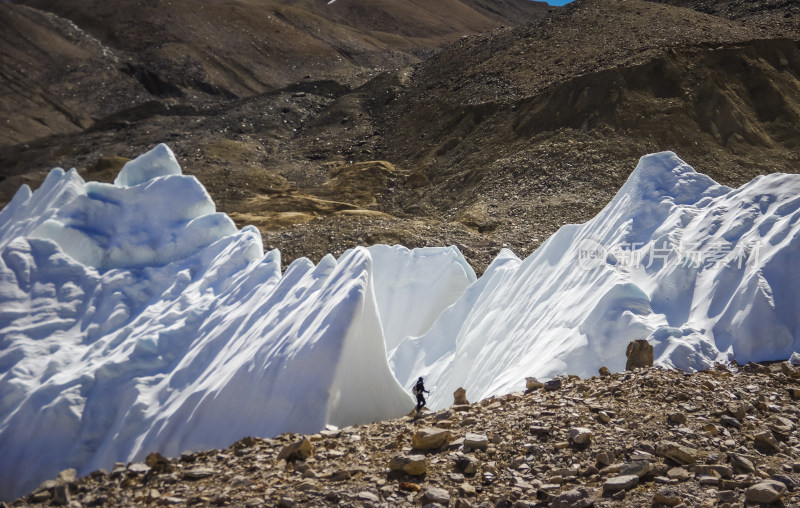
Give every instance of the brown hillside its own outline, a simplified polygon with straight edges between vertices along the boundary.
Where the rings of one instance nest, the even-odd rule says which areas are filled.
[[[164,141],[171,145],[187,173],[198,175],[217,203],[241,225],[253,224],[261,229],[266,247],[280,247],[287,262],[304,255],[315,259],[359,244],[458,245],[480,273],[503,245],[524,257],[564,223],[586,221],[606,204],[644,153],[670,149],[723,184],[738,185],[766,171],[797,171],[798,117],[800,110],[800,35],[790,26],[725,19],[682,7],[637,0],[579,0],[531,24],[461,38],[418,63],[403,66],[425,56],[417,50],[364,53],[368,60],[345,59],[324,72],[283,70],[288,85],[262,83],[265,93],[246,92],[236,72],[216,74],[202,71],[203,80],[229,92],[204,101],[191,72],[173,65],[165,45],[139,48],[135,38],[108,39],[118,53],[157,55],[148,78],[179,87],[178,96],[151,95],[150,100],[96,120],[91,129],[8,147],[0,155],[0,168],[8,177],[0,186],[5,201],[23,181],[37,181],[27,172],[56,166],[77,167],[88,178],[110,179],[123,162]],[[393,19],[416,4],[381,3],[380,14],[337,0],[326,18],[303,16],[303,34],[326,33],[338,42],[346,34],[372,32],[369,39],[359,38],[359,48],[384,48],[390,37],[416,37],[411,27],[388,34]],[[435,7],[414,11],[447,33],[466,20],[453,15],[452,23]],[[162,19],[157,22],[201,48],[200,30],[176,29]],[[148,25],[100,8],[89,15],[118,23]],[[314,47],[334,51],[321,35],[312,46],[284,41],[295,52]],[[241,37],[218,38],[222,52],[237,53]],[[290,7],[268,4],[288,15],[310,7],[311,2],[294,2]],[[382,74],[364,63],[383,54]],[[463,2],[477,12],[486,2]],[[337,15],[337,32],[325,32]],[[296,61],[316,65],[314,55]],[[486,22],[488,14],[468,18]]]

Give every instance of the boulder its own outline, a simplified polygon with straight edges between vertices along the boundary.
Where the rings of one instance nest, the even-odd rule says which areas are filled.
[[[626,364],[626,370],[632,370],[636,368],[651,367],[653,366],[654,356],[654,347],[645,340],[637,340],[629,343],[626,349],[626,355],[627,359]]]
[[[445,429],[433,428],[422,428],[415,433],[412,437],[412,448],[420,450],[432,450],[441,448],[447,445],[450,441],[452,437],[451,432]]]
[[[454,400],[453,405],[463,405],[470,404],[466,397],[466,390],[462,387],[460,387],[454,391]]]

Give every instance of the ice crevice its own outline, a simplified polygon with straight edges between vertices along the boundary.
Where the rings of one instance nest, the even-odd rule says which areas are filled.
[[[735,190],[718,184],[668,152],[644,156],[613,200],[590,222],[562,227],[525,260],[504,248],[479,279],[456,247],[410,249],[400,246],[355,247],[336,258],[327,255],[316,266],[307,259],[295,260],[283,274],[279,250],[264,253],[260,232],[251,226],[239,230],[216,206],[197,178],[184,175],[169,147],[161,145],[125,165],[113,185],[83,181],[75,170],[54,169],[36,192],[24,185],[0,214],[0,499],[12,499],[69,466],[84,474],[115,462],[141,460],[152,451],[174,456],[184,451],[227,446],[244,436],[317,431],[328,424],[343,426],[405,415],[414,407],[410,388],[417,376],[425,376],[431,409],[449,406],[455,388],[465,387],[470,401],[522,389],[527,375],[547,379],[561,374],[594,375],[601,366],[622,371],[629,341],[644,338],[654,346],[657,364],[691,371],[734,359],[740,362],[785,359],[798,350],[800,303],[797,296],[800,211],[800,175],[764,175]]]

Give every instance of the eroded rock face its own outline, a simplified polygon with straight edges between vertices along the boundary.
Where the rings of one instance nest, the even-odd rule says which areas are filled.
[[[800,439],[795,430],[800,408],[788,389],[795,383],[777,366],[751,367],[689,374],[655,368],[613,374],[584,380],[564,376],[559,391],[538,390],[488,399],[474,404],[373,424],[324,431],[310,436],[283,435],[273,438],[245,438],[225,450],[189,453],[175,459],[152,454],[144,463],[116,464],[110,473],[99,471],[81,479],[68,470],[19,501],[19,506],[57,504],[116,505],[367,506],[418,507],[427,503],[445,506],[534,506],[628,508],[647,506],[711,506],[782,502],[787,506],[800,503]],[[765,448],[770,433],[781,451]],[[740,426],[724,425],[723,417],[735,419]],[[668,416],[677,412],[686,417],[679,423]],[[583,447],[576,444],[586,432],[590,437]],[[447,421],[447,430],[435,427]],[[609,419],[596,418],[602,411]]]

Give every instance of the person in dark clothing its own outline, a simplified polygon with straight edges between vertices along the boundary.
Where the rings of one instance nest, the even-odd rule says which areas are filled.
[[[412,391],[413,394],[416,395],[417,401],[416,411],[419,412],[422,407],[426,405],[426,403],[423,393],[431,393],[425,389],[422,377],[419,377]]]

